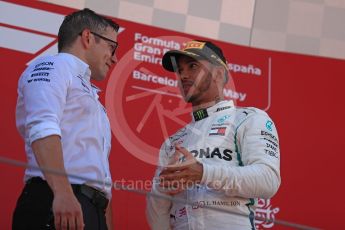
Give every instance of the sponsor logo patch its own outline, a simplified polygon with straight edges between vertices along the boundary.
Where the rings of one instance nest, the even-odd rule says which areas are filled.
[[[226,131],[226,127],[214,127],[209,131],[209,135],[211,135],[209,136],[216,135],[224,136]]]
[[[230,106],[227,106],[223,107],[217,108],[216,112],[222,111],[228,109],[232,107]]]
[[[53,66],[54,64],[54,62],[42,62],[40,63],[36,65],[35,64],[35,68],[37,68],[43,66]]]
[[[48,72],[37,72],[39,73],[35,73],[31,74],[31,77],[44,76],[49,76],[50,73]]]
[[[220,159],[227,161],[231,161],[232,159],[232,155],[233,151],[229,149],[225,149],[219,148],[217,147],[213,149],[209,147],[205,148],[203,148],[196,150],[192,150],[190,151],[196,159],[197,158],[201,159],[206,158],[213,158],[217,157]]]
[[[221,117],[216,121],[220,124],[223,123],[230,118],[230,115],[225,115]]]
[[[269,120],[266,122],[266,128],[270,131],[272,131],[272,128],[273,122]]]
[[[50,79],[44,78],[38,78],[34,79],[31,79],[27,81],[28,83],[35,82],[50,82]]]
[[[31,72],[42,71],[48,71],[53,69],[55,68],[47,67],[39,67],[41,68],[36,68]]]
[[[188,42],[185,47],[184,50],[187,49],[201,49],[205,46],[205,42],[191,41],[192,42]]]

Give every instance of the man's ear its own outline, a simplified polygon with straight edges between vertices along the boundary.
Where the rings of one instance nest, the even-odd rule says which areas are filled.
[[[225,80],[226,80],[225,77],[225,73],[226,75],[225,71],[227,71],[221,66],[217,66],[215,69],[215,81],[218,83],[224,84]]]
[[[81,32],[80,37],[81,35],[81,42],[83,47],[87,49],[89,46],[90,48],[91,40],[91,34],[90,30],[86,29],[85,29]]]

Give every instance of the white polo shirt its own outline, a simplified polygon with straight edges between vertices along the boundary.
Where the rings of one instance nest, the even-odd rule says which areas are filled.
[[[16,113],[16,125],[22,137],[24,138],[28,164],[38,166],[30,144],[36,140],[52,135],[59,135],[61,138],[63,153],[64,165],[67,173],[102,182],[103,184],[95,183],[88,180],[73,177],[69,177],[70,184],[81,184],[85,183],[97,188],[107,194],[109,199],[111,196],[111,186],[106,186],[105,183],[111,183],[111,178],[108,160],[111,144],[111,133],[109,121],[107,117],[105,109],[99,101],[98,96],[99,89],[93,85],[90,81],[91,72],[87,64],[73,55],[65,53],[60,53],[56,55],[40,58],[32,63],[23,73],[19,80],[18,87],[18,95]],[[28,168],[25,172],[25,181],[32,177],[38,176],[44,178],[42,172],[38,170]]]

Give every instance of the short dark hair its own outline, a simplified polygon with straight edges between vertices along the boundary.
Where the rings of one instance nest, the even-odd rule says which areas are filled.
[[[89,29],[94,32],[101,33],[105,32],[107,27],[111,27],[117,32],[119,28],[118,24],[112,20],[103,16],[97,14],[93,11],[87,8],[74,12],[66,16],[59,29],[58,36],[58,51],[59,53],[62,49],[70,46],[84,29]]]

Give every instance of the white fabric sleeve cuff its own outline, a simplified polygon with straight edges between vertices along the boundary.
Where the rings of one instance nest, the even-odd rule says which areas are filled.
[[[217,168],[211,165],[203,163],[203,175],[200,183],[206,185],[207,185],[214,182],[214,178],[217,178]]]
[[[56,123],[52,122],[41,122],[43,123],[39,123],[31,127],[31,128],[29,131],[29,143],[30,145],[36,140],[52,135],[57,135],[61,136],[61,130],[59,126]]]

